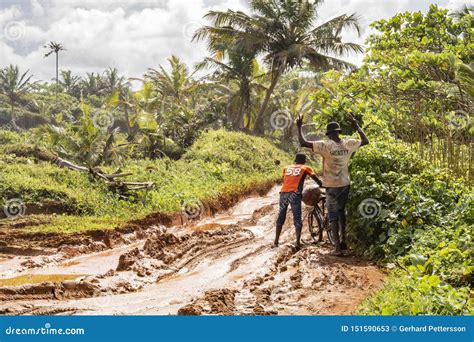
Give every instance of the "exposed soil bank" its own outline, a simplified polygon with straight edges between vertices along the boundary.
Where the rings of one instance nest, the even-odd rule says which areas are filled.
[[[0,254],[23,255],[29,256],[34,255],[48,255],[57,253],[61,247],[71,247],[77,249],[77,253],[89,253],[95,251],[99,251],[109,248],[113,245],[124,244],[123,236],[128,235],[129,239],[133,233],[139,237],[147,235],[150,226],[163,225],[167,227],[190,224],[194,220],[188,218],[185,212],[180,212],[172,214],[157,212],[146,216],[142,219],[129,221],[122,227],[111,229],[91,230],[80,233],[52,233],[30,232],[22,228],[32,226],[37,226],[50,223],[49,217],[32,215],[14,219],[0,219]],[[241,200],[251,195],[265,195],[274,186],[274,182],[269,181],[251,187],[239,189],[230,189],[222,194],[217,199],[202,203],[202,211],[198,218],[211,217],[217,213],[228,209]],[[50,213],[48,206],[27,205],[36,209],[30,214],[46,214]],[[46,209],[42,213],[41,208]]]

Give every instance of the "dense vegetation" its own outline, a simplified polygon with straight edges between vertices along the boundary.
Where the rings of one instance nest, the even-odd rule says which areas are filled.
[[[465,314],[473,312],[471,285],[473,280],[474,244],[472,237],[472,228],[474,224],[473,205],[473,189],[455,177],[446,169],[437,169],[421,159],[403,143],[388,140],[375,143],[358,152],[352,163],[353,192],[348,206],[350,234],[349,238],[357,253],[393,267],[398,266],[381,291],[365,302],[360,309],[359,313],[408,315],[417,314]]]
[[[50,163],[38,162],[33,158],[17,157],[7,153],[25,145],[14,143],[22,138],[14,133],[0,134],[0,139],[4,145],[0,154],[0,164],[2,168],[0,182],[1,206],[9,199],[20,198],[27,207],[55,205],[62,215],[56,215],[44,225],[34,228],[43,231],[80,231],[85,229],[114,228],[121,222],[131,219],[140,219],[151,213],[173,214],[185,210],[203,210],[207,207],[219,207],[219,202],[231,195],[237,195],[267,188],[280,177],[280,170],[274,161],[289,162],[290,158],[286,153],[274,147],[266,140],[241,133],[220,130],[204,133],[186,153],[181,159],[176,161],[168,158],[135,160],[130,160],[123,170],[136,180],[152,181],[156,185],[150,190],[142,190],[126,197],[119,193],[112,192],[105,184],[84,173],[66,169]],[[204,208],[192,208],[200,205]],[[79,220],[77,215],[84,216]]]
[[[385,287],[364,303],[358,311],[363,314],[458,314],[471,312],[473,200],[472,195],[473,163],[473,136],[472,113],[474,94],[472,8],[465,7],[453,14],[432,5],[427,13],[407,12],[372,24],[373,34],[367,39],[364,62],[359,68],[345,61],[348,54],[364,52],[360,45],[342,40],[343,30],[360,31],[357,14],[342,14],[318,26],[314,25],[320,1],[276,1],[252,0],[249,13],[229,11],[207,13],[210,25],[197,30],[194,40],[208,43],[209,56],[192,68],[175,56],[170,57],[167,65],[152,67],[139,79],[128,79],[115,68],[82,76],[60,69],[61,55],[68,52],[60,42],[49,42],[46,55],[56,57],[55,82],[35,81],[31,73],[13,65],[4,66],[0,73],[0,206],[12,199],[19,199],[30,208],[54,208],[55,215],[40,215],[22,230],[73,232],[89,229],[118,227],[130,219],[142,218],[151,213],[177,213],[188,205],[216,205],[223,198],[266,186],[280,177],[275,159],[286,163],[297,148],[294,119],[303,114],[307,138],[322,138],[326,122],[333,120],[341,121],[344,134],[354,133],[347,123],[348,113],[358,118],[372,143],[357,153],[352,163],[353,186],[349,206],[351,248],[358,254],[394,268]],[[121,174],[122,181],[143,184],[153,181],[153,186],[132,191],[121,183],[114,188],[97,175],[102,174]],[[49,154],[89,172],[78,172],[35,157],[34,150]],[[199,79],[195,71],[209,72]]]

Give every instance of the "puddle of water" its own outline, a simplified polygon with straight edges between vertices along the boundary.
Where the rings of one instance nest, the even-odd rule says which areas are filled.
[[[31,275],[23,275],[11,278],[0,279],[0,286],[15,286],[27,284],[33,284],[45,282],[55,282],[55,283],[67,280],[71,280],[76,279],[85,275],[69,274],[35,274]]]
[[[249,275],[247,274],[237,274],[232,276],[231,275],[231,279],[235,281],[238,281],[243,279],[247,276]]]
[[[191,272],[183,274],[178,273],[170,276],[163,279],[158,280],[157,283],[161,283],[160,284],[167,281],[167,282],[171,282],[186,279],[187,277],[194,276],[195,276],[199,274],[198,270]]]
[[[199,225],[191,227],[192,230],[195,231],[206,231],[216,229],[225,226],[224,224],[216,223],[206,223],[208,224]]]
[[[80,262],[76,260],[72,260],[74,261],[68,261],[61,264],[61,266],[68,267],[75,266],[80,264]]]

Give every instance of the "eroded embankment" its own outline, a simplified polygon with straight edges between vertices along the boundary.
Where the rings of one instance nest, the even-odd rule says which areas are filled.
[[[45,233],[36,231],[32,232],[28,229],[50,224],[52,220],[52,216],[40,215],[29,215],[13,219],[0,219],[0,254],[4,257],[19,255],[28,256],[64,254],[69,257],[84,253],[103,251],[119,245],[127,244],[133,241],[140,240],[160,225],[167,227],[193,224],[195,215],[190,219],[188,213],[184,212],[168,213],[158,212],[149,214],[142,218],[125,222],[119,228],[90,230],[78,233],[61,233],[51,232]],[[266,181],[246,187],[232,188],[222,192],[217,198],[200,202],[199,217],[211,217],[220,212],[227,210],[241,200],[249,196],[263,196],[274,186],[274,181]],[[77,221],[82,219],[78,216]]]

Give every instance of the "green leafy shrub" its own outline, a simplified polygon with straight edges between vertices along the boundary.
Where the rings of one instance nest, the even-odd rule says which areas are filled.
[[[420,315],[424,314],[443,315],[452,315],[473,314],[471,294],[468,286],[456,288],[441,280],[442,278],[436,275],[424,275],[420,272],[415,272],[408,274],[398,271],[393,273],[385,283],[382,289],[377,292],[374,296],[370,297],[359,307],[358,314],[366,314],[371,315],[375,314],[386,315]]]
[[[448,170],[435,169],[427,163],[420,160],[410,149],[409,145],[388,140],[383,142],[376,142],[366,147],[356,154],[351,165],[352,171],[352,191],[348,206],[349,220],[348,237],[355,252],[383,263],[396,263],[406,272],[390,277],[385,287],[362,305],[360,309],[360,313],[409,314],[453,314],[469,312],[472,302],[469,302],[469,285],[472,281],[473,261],[472,227],[474,223],[472,189],[460,180],[451,176]],[[369,198],[373,206],[373,212],[365,213],[364,204]]]

